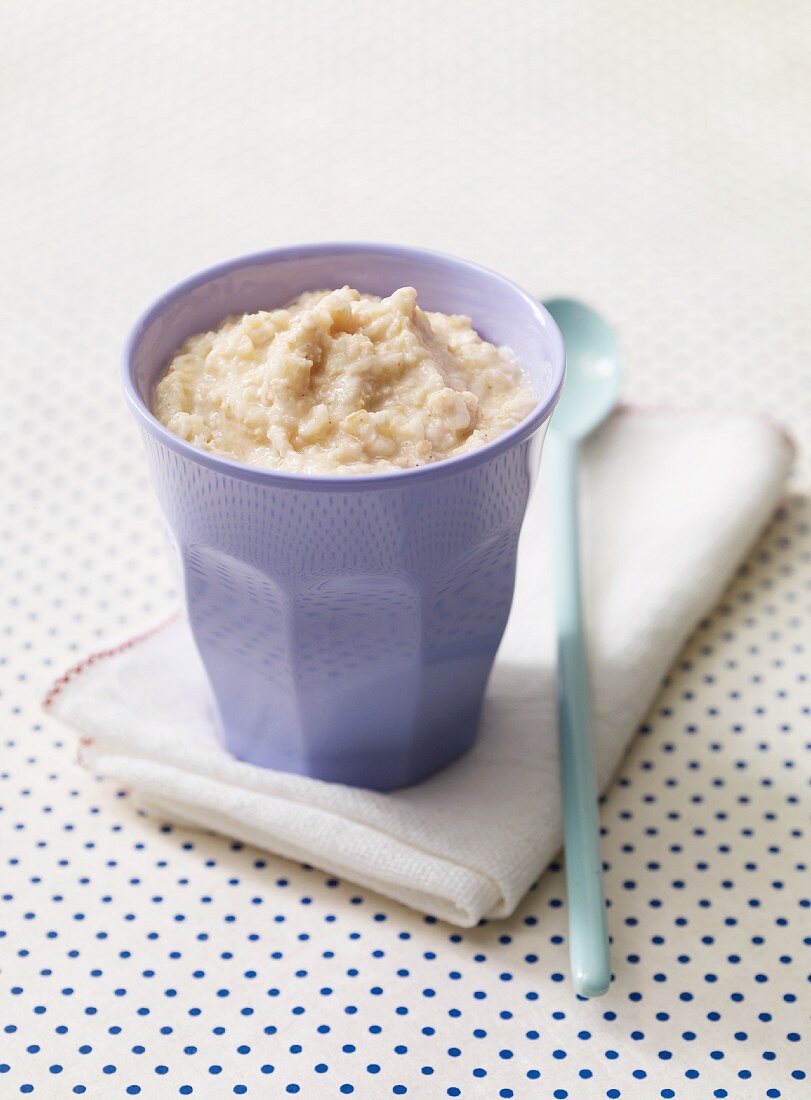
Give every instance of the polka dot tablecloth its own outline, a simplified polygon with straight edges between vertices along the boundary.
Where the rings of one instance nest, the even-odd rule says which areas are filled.
[[[13,5],[5,9],[0,239],[7,277],[0,300],[4,424],[0,572],[0,806],[0,1095],[116,1097],[341,1097],[800,1098],[808,1093],[810,893],[808,871],[810,505],[808,451],[801,448],[788,500],[680,658],[601,808],[616,980],[603,1000],[578,1001],[568,984],[565,891],[560,867],[552,866],[510,919],[463,932],[303,867],[222,838],[176,829],[134,811],[129,793],[78,768],[74,740],[39,711],[49,681],[84,652],[163,613],[173,597],[138,441],[119,399],[115,360],[128,323],[148,300],[189,271],[229,255],[302,239],[369,237],[432,245],[488,263],[540,292],[578,292],[613,317],[627,351],[629,400],[758,408],[785,421],[803,444],[811,424],[809,242],[803,231],[811,172],[801,108],[808,95],[811,22],[807,5],[614,4],[346,3],[135,4]]]

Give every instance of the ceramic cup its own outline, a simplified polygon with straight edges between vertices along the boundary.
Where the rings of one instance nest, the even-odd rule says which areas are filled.
[[[159,299],[138,321],[123,352],[123,386],[142,431],[151,475],[173,542],[189,624],[210,681],[223,744],[239,760],[329,781],[385,790],[415,783],[460,756],[474,741],[487,679],[508,618],[513,594],[517,544],[548,421],[563,383],[564,351],[560,334],[549,314],[522,289],[487,269],[427,250],[374,244],[324,244],[274,250],[224,263],[184,281]],[[251,468],[194,448],[168,431],[150,412],[152,390],[175,352],[190,334],[217,327],[227,315],[280,307],[306,290],[345,286],[382,296],[412,284],[423,309],[468,315],[483,338],[512,348],[532,379],[539,403],[525,422],[479,450],[437,464],[385,474],[337,477],[298,475]]]

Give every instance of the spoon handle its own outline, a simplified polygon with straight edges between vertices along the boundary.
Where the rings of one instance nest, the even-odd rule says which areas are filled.
[[[576,993],[591,998],[603,994],[609,986],[611,972],[602,878],[597,800],[589,732],[589,678],[583,622],[580,574],[578,505],[578,444],[552,431],[549,438],[554,488],[555,573],[558,650],[558,707],[567,890],[569,915],[570,963]]]

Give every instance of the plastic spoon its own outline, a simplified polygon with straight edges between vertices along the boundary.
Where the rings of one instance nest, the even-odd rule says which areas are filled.
[[[613,333],[599,315],[585,304],[571,299],[555,299],[544,303],[562,331],[567,357],[567,374],[563,392],[549,427],[547,461],[553,476],[555,543],[555,581],[558,646],[558,703],[571,971],[575,992],[588,998],[602,995],[609,986],[611,972],[602,878],[597,801],[589,728],[590,692],[581,595],[578,508],[578,463],[580,443],[613,411],[618,399],[622,373],[620,353]]]

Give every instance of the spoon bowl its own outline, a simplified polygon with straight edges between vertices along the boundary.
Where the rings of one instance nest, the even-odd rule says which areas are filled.
[[[564,388],[551,423],[551,429],[572,439],[583,439],[611,413],[618,401],[622,379],[621,355],[614,333],[599,313],[584,303],[574,299],[558,298],[543,302],[563,334],[567,358],[567,373]]]

